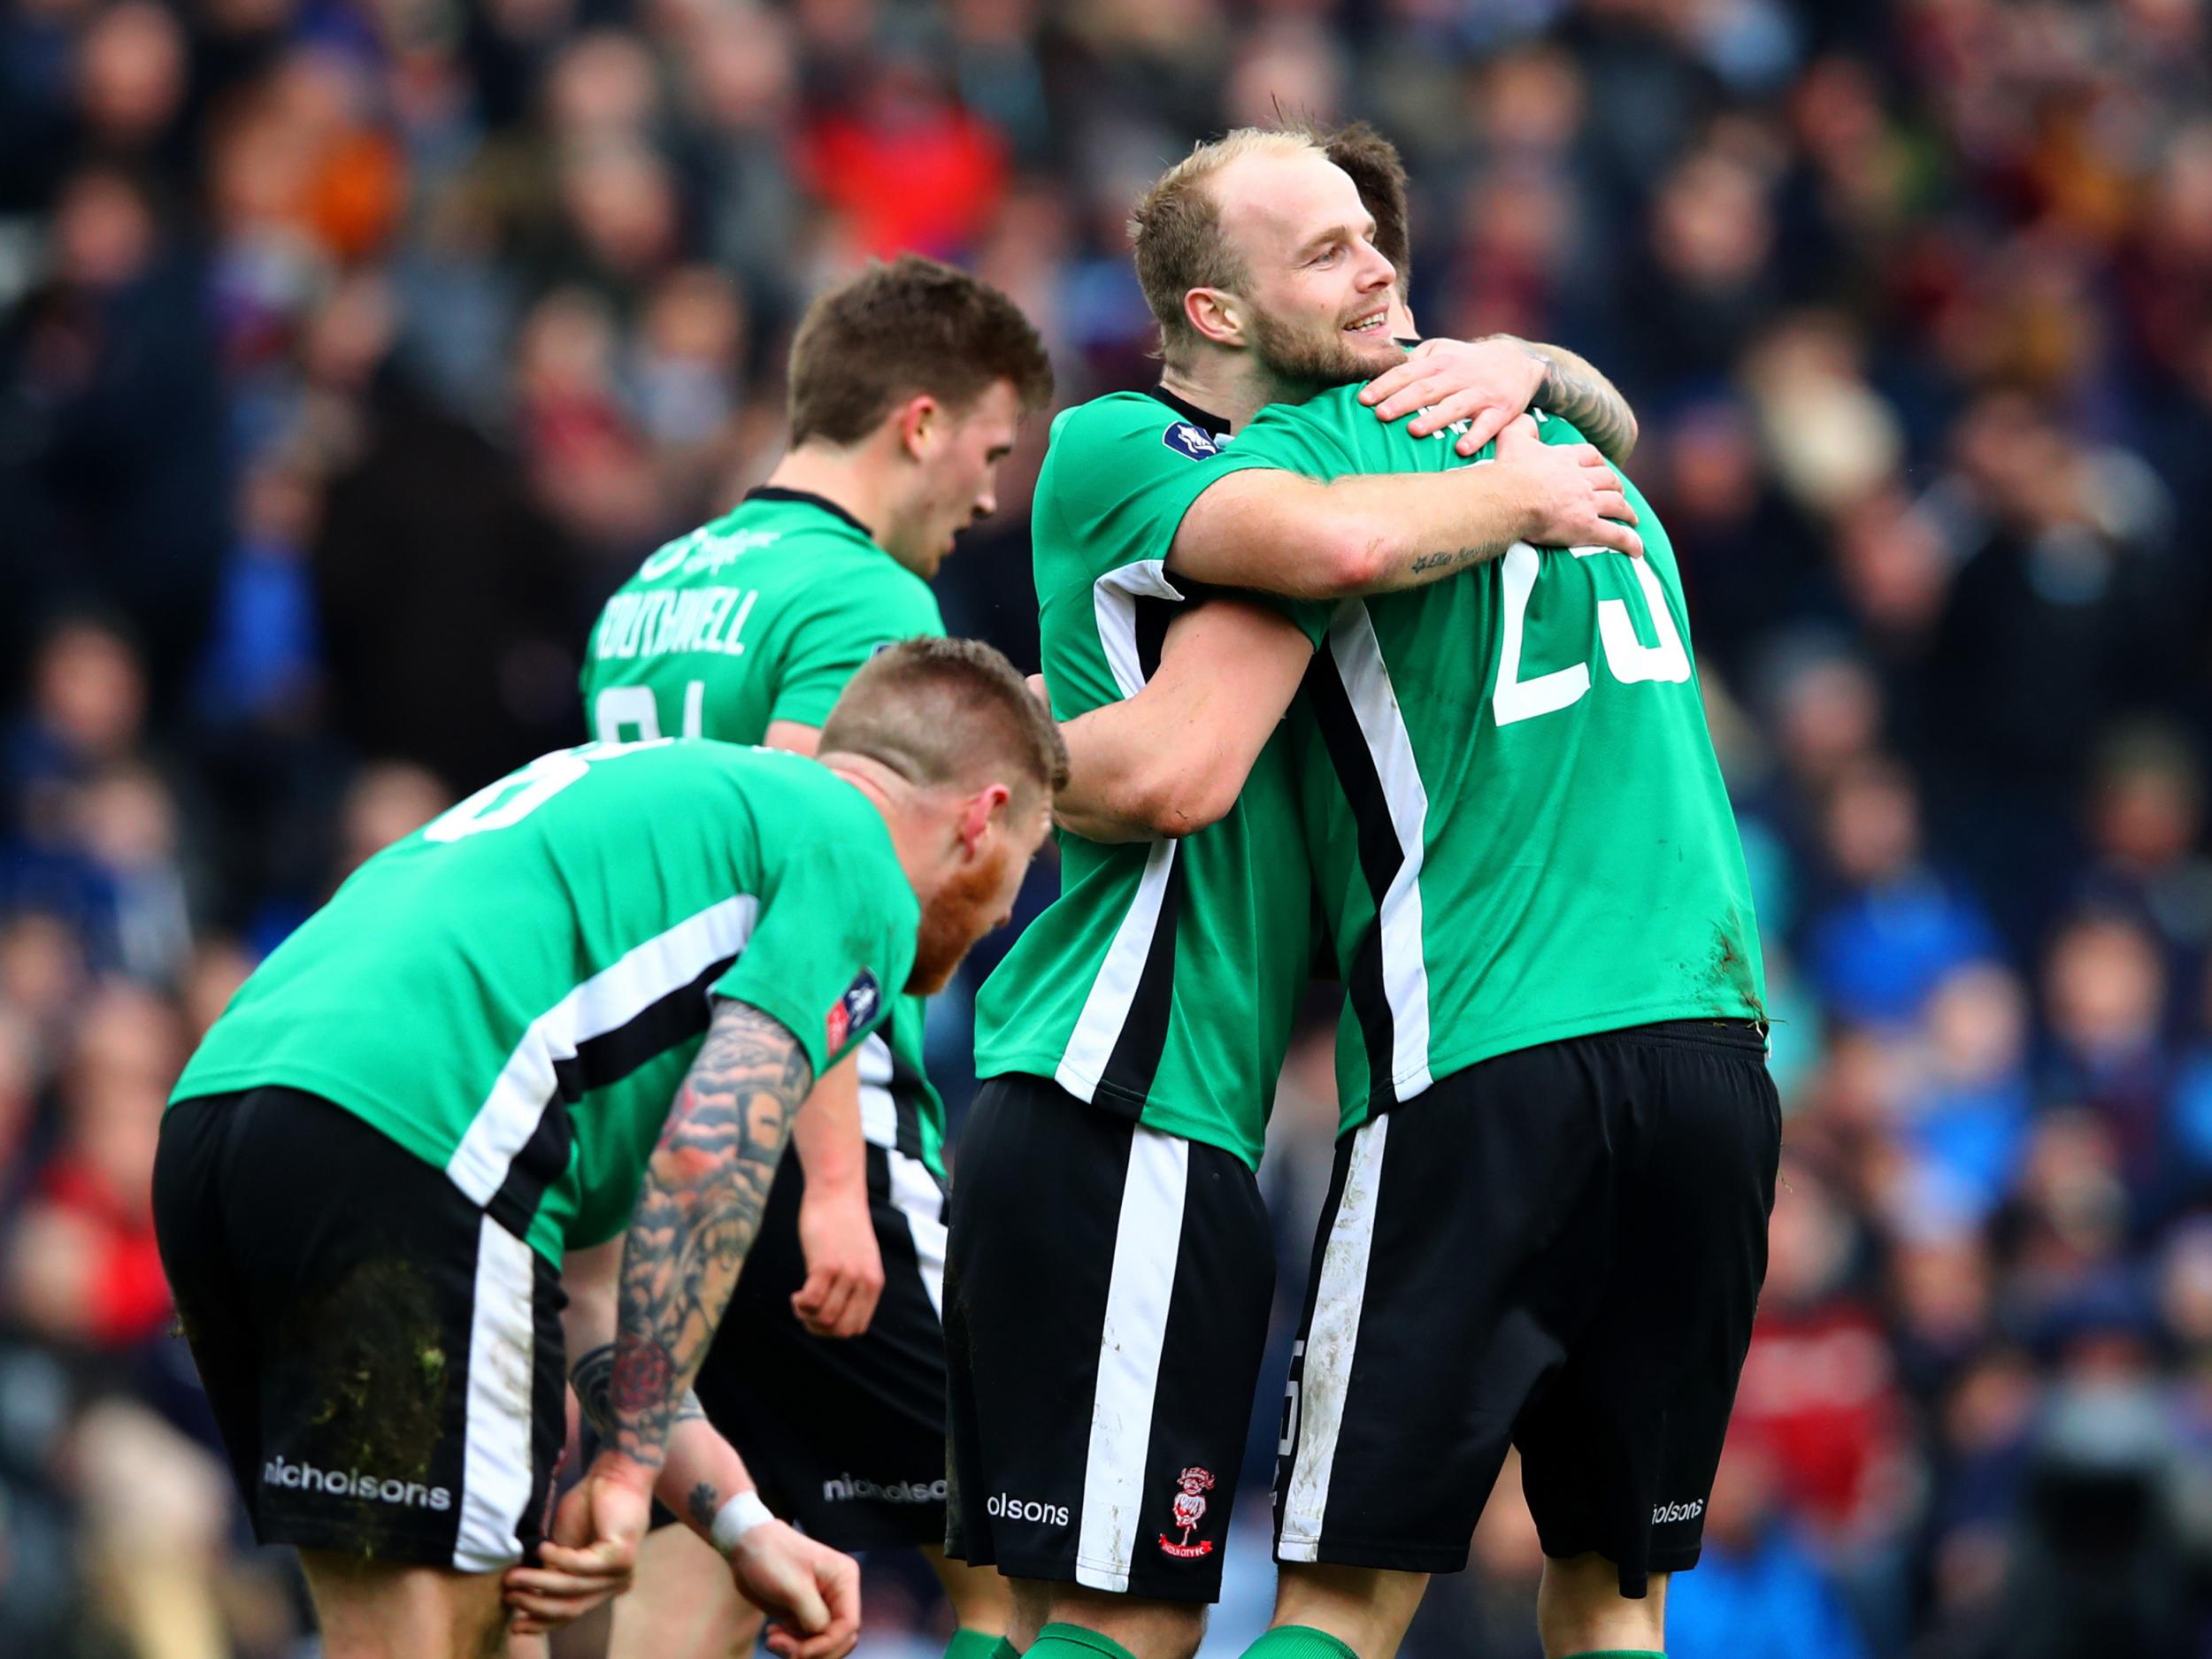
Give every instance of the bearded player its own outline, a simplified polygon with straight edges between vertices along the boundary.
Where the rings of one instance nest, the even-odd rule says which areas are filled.
[[[1461,581],[1341,605],[1317,656],[1298,629],[1256,612],[1243,652],[1168,649],[1144,694],[1067,728],[1079,777],[1147,780],[1062,807],[1104,833],[1147,827],[1129,801],[1221,787],[1213,764],[1271,726],[1289,700],[1253,694],[1303,681],[1295,718],[1306,842],[1348,1001],[1338,1050],[1342,1139],[1319,1237],[1278,1477],[1279,1612],[1255,1659],[1383,1659],[1394,1651],[1432,1571],[1457,1570],[1509,1443],[1521,1448],[1525,1486],[1548,1559],[1537,1614],[1548,1655],[1659,1654],[1667,1574],[1691,1566],[1763,1271],[1779,1115],[1763,1060],[1763,983],[1743,856],[1703,718],[1672,547],[1625,479],[1650,557],[1631,561],[1578,541],[1545,554],[1526,541]],[[1378,424],[1365,406],[1416,372],[1405,367],[1366,391],[1343,385],[1265,411],[1240,432],[1219,472],[1396,482],[1467,470],[1450,434]],[[1325,224],[1342,190],[1310,160],[1286,162],[1275,200]],[[1568,422],[1544,415],[1504,433],[1495,449],[1579,442]],[[1231,730],[1179,742],[1188,703],[1209,698]]]
[[[1272,1249],[1253,1172],[1310,951],[1310,893],[1287,749],[1228,705],[1291,693],[1298,669],[1280,682],[1226,683],[1175,709],[1181,730],[1202,746],[1224,738],[1203,795],[1134,793],[1179,840],[1120,847],[1063,836],[1063,891],[987,984],[977,1010],[979,1090],[955,1190],[946,1298],[952,1406],[951,1549],[1014,1580],[1017,1644],[1042,1659],[1099,1652],[1181,1659],[1195,1648],[1214,1596],[1272,1290]],[[1243,134],[1174,169],[1137,210],[1138,270],[1162,326],[1165,372],[1156,391],[1102,398],[1059,417],[1033,509],[1045,672],[1063,718],[1140,693],[1172,632],[1229,651],[1254,627],[1325,633],[1326,609],[1197,600],[1228,587],[1319,598],[1433,582],[1530,534],[1634,549],[1626,505],[1596,450],[1523,444],[1496,466],[1437,479],[1319,484],[1281,472],[1218,481],[1214,457],[1232,431],[1276,396],[1306,395],[1314,373],[1359,379],[1406,359],[1393,341],[1396,278],[1354,183],[1304,134]],[[1505,422],[1553,372],[1514,342],[1423,357]],[[1285,163],[1310,160],[1336,187],[1328,214],[1286,242]],[[1214,280],[1187,309],[1180,270],[1202,259]]]

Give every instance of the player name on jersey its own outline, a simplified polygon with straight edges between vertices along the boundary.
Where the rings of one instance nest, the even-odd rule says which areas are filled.
[[[738,657],[747,649],[741,633],[760,596],[758,590],[721,586],[619,592],[610,600],[593,635],[592,656],[598,662],[703,652]]]

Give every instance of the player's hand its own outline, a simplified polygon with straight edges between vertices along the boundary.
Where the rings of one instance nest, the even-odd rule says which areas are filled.
[[[1639,517],[1626,499],[1622,480],[1593,445],[1546,445],[1536,434],[1534,421],[1525,416],[1514,419],[1499,436],[1495,462],[1522,471],[1530,482],[1530,517],[1522,538],[1538,547],[1577,548],[1601,547],[1641,557],[1642,541],[1632,528]]]
[[[503,1578],[503,1598],[513,1614],[510,1628],[520,1634],[541,1633],[567,1623],[628,1589],[650,1512],[651,1494],[631,1479],[611,1473],[603,1459],[564,1500],[556,1513],[551,1537],[540,1547],[541,1565],[511,1568]]]
[[[1546,375],[1547,365],[1510,335],[1469,342],[1446,339],[1424,341],[1400,363],[1370,382],[1359,395],[1386,423],[1421,411],[1407,428],[1410,436],[1425,437],[1464,419],[1471,424],[1455,444],[1459,455],[1471,457],[1530,406]]]
[[[1025,683],[1030,692],[1049,713],[1051,706],[1049,692],[1044,677],[1041,672],[1025,676]]]
[[[807,1271],[805,1284],[791,1296],[792,1309],[804,1328],[817,1337],[850,1338],[868,1329],[886,1279],[864,1179],[832,1186],[809,1179],[801,1202],[798,1230]]]
[[[763,1609],[772,1622],[765,1636],[766,1646],[782,1659],[841,1659],[856,1646],[859,1632],[859,1567],[853,1559],[798,1532],[780,1521],[753,1526],[740,1538],[728,1556],[733,1583],[744,1599]]]

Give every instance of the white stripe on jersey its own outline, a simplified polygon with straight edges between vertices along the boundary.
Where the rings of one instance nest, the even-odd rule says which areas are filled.
[[[523,1552],[518,1532],[533,1486],[533,1402],[535,1351],[534,1299],[535,1252],[486,1215],[480,1221],[468,1359],[465,1450],[460,1512],[452,1563],[458,1571],[495,1572],[518,1563]]]
[[[1136,638],[1136,601],[1141,595],[1179,602],[1186,597],[1166,575],[1164,560],[1136,561],[1107,572],[1094,582],[1094,611],[1100,642],[1123,698],[1134,697],[1146,683]]]
[[[506,1180],[512,1162],[534,1133],[557,1088],[557,1063],[573,1059],[581,1042],[624,1025],[657,1001],[696,979],[711,964],[740,954],[756,923],[758,899],[743,894],[724,900],[635,947],[613,964],[583,982],[532,1023],[498,1076],[446,1166],[447,1177],[479,1207],[488,1204]]]
[[[1153,843],[1136,892],[1118,927],[1054,1075],[1060,1087],[1084,1102],[1093,1102],[1097,1085],[1115,1050],[1149,956],[1179,842],[1171,840]]]
[[[1056,1080],[1068,1092],[1087,1102],[1094,1101],[1095,1088],[1118,1042],[1151,948],[1177,844],[1171,840],[1152,846],[1137,893],[1118,927],[1056,1071]],[[1107,572],[1094,583],[1094,615],[1102,648],[1123,698],[1136,696],[1146,682],[1136,636],[1136,601],[1141,595],[1180,602],[1185,596],[1166,575],[1164,560],[1138,561]]]
[[[1429,1087],[1430,1005],[1423,945],[1424,918],[1420,887],[1428,803],[1408,732],[1366,605],[1353,600],[1341,606],[1330,631],[1329,648],[1378,774],[1402,859],[1379,906],[1382,981],[1393,1018],[1392,1085],[1398,1099],[1409,1099]]]
[[[1293,1464],[1283,1498],[1277,1558],[1288,1562],[1316,1562],[1358,1335],[1377,1212],[1384,1151],[1391,1118],[1386,1114],[1371,1118],[1356,1133],[1344,1184],[1323,1255],[1315,1304],[1305,1341]]]
[[[1166,1328],[1182,1233],[1190,1142],[1141,1125],[1133,1131],[1101,1340],[1076,1555],[1076,1579],[1082,1586],[1114,1594],[1127,1594]]]
[[[897,1106],[889,1087],[895,1072],[891,1048],[879,1033],[866,1038],[858,1053],[863,1140],[885,1150],[888,1165],[890,1202],[904,1217],[915,1247],[919,1271],[926,1294],[941,1324],[946,1233],[943,1218],[944,1192],[927,1165],[899,1149]]]

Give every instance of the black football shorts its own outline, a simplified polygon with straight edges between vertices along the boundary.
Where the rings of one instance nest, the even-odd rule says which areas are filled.
[[[807,1272],[797,1225],[805,1179],[796,1156],[787,1150],[776,1176],[753,1248],[695,1386],[710,1421],[738,1447],[771,1509],[829,1545],[846,1551],[942,1542],[945,1532],[946,1394],[941,1303],[945,1256],[944,1191],[923,1161],[897,1148],[872,1144],[867,1148],[871,1210],[884,1268],[885,1284],[868,1329],[856,1338],[820,1338],[807,1333],[790,1306]]]
[[[556,1269],[426,1163],[334,1103],[285,1087],[264,1087],[180,1102],[164,1116],[153,1179],[154,1215],[162,1260],[240,1492],[260,1541],[487,1573],[521,1561],[543,1535],[550,1477],[565,1436],[562,1292]]]
[[[1253,1171],[1229,1151],[1149,1129],[1081,1101],[1041,1078],[1010,1074],[985,1081],[964,1132],[953,1189],[944,1312],[951,1408],[948,1553],[1012,1578],[1064,1582],[1149,1599],[1205,1602],[1218,1599],[1225,1546],[1268,1324],[1275,1276],[1271,1234]]]
[[[1779,1143],[1779,1106],[1757,1029],[1742,1021],[1672,1021],[1544,1045],[1490,1059],[1446,1078],[1341,1139],[1315,1247],[1315,1271],[1289,1386],[1276,1486],[1277,1558],[1424,1572],[1457,1571],[1509,1443],[1521,1449],[1524,1487],[1547,1555],[1563,1558],[1596,1551],[1618,1565],[1624,1594],[1643,1595],[1648,1575],[1692,1567],[1763,1280]]]

